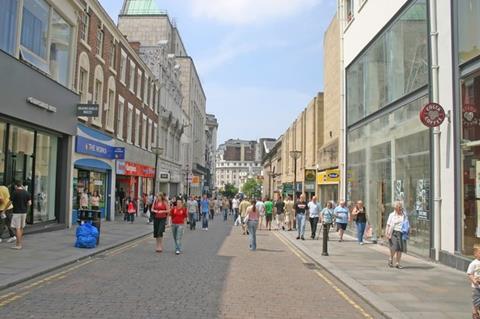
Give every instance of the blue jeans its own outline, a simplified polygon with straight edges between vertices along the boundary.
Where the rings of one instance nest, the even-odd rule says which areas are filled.
[[[366,227],[366,223],[358,222],[356,223],[357,233],[357,240],[359,243],[363,242],[363,238]]]
[[[206,229],[207,228],[208,228],[209,213],[207,212],[202,212],[202,228]]]
[[[232,210],[234,211],[233,218],[234,223],[237,219],[238,217],[238,209],[236,208]]]
[[[183,225],[172,224],[172,232],[175,244],[175,250],[177,251],[181,251],[182,247],[181,241],[182,239],[184,229],[184,225],[182,224]]]
[[[258,221],[254,220],[249,220],[247,223],[249,235],[250,249],[252,250],[256,250],[257,246],[256,239],[256,232],[258,225]]]
[[[305,229],[305,221],[306,219],[305,214],[297,214],[296,217],[296,224],[298,233],[298,237],[304,237]]]
[[[228,210],[226,209],[224,209],[224,215],[223,215],[225,223],[227,220],[228,214]]]
[[[195,229],[197,217],[196,218],[196,213],[189,213],[189,220],[190,228],[191,230]]]

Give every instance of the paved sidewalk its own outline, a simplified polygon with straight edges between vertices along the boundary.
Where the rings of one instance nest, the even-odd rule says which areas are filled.
[[[18,251],[10,249],[12,245],[5,242],[0,243],[0,290],[19,283],[50,271],[107,250],[144,236],[152,231],[152,225],[147,225],[145,218],[138,217],[134,224],[115,221],[117,222],[102,222],[101,228],[100,243],[98,247],[94,249],[79,249],[74,247],[76,227],[57,231],[27,235],[24,240],[24,249]]]
[[[282,232],[281,234],[298,248],[328,270],[334,276],[359,294],[368,302],[388,317],[393,318],[471,318],[471,294],[469,284],[464,273],[445,266],[429,262],[412,256],[404,255],[402,259],[405,269],[388,268],[387,263],[389,252],[386,246],[367,244],[360,246],[352,237],[344,236],[345,242],[338,242],[338,236],[336,232],[330,232],[329,251],[330,257],[321,256],[322,250],[322,237],[318,240],[296,240],[296,232]],[[307,229],[305,236],[309,238],[311,232]]]

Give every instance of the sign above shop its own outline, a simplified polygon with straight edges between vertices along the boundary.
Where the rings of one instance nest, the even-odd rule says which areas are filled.
[[[123,147],[114,147],[113,154],[114,152],[114,158],[118,160],[122,160],[125,159],[125,148]]]
[[[28,97],[27,100],[28,103],[35,106],[46,110],[53,113],[57,112],[57,108],[56,107],[44,102],[37,99],[33,97]]]
[[[77,116],[88,117],[98,117],[99,115],[99,105],[97,104],[77,104]]]
[[[330,170],[322,171],[317,174],[317,182],[319,185],[338,184],[340,181],[340,170],[338,169],[332,169]]]
[[[97,141],[86,138],[81,136],[77,136],[76,139],[75,152],[83,154],[94,156],[99,158],[112,159],[116,158],[115,150],[119,148],[117,148]]]
[[[446,114],[442,106],[436,103],[428,103],[421,109],[420,114],[420,119],[422,123],[426,126],[431,128],[434,127],[440,126],[444,121],[446,117]]]
[[[117,161],[116,169],[116,173],[119,175],[132,176],[136,176],[150,178],[154,178],[155,174],[155,168],[153,167],[148,166],[126,161],[120,160],[121,161]]]

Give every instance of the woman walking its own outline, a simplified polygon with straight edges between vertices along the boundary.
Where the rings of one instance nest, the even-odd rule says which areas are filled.
[[[326,207],[321,211],[320,215],[321,221],[323,225],[326,229],[327,236],[326,240],[328,241],[328,235],[330,228],[331,227],[335,216],[334,213],[333,204],[330,200],[328,203],[327,201]]]
[[[352,211],[352,215],[354,220],[356,224],[357,234],[357,240],[360,245],[364,245],[363,239],[366,227],[367,220],[365,207],[362,201],[357,201],[356,205],[355,206]]]
[[[256,201],[252,199],[251,206],[247,207],[247,211],[245,219],[247,224],[249,236],[249,241],[250,245],[249,246],[250,250],[255,251],[257,247],[256,238],[256,233],[258,225],[259,215],[258,211],[256,207]]]
[[[182,250],[182,246],[181,241],[183,236],[184,228],[185,221],[187,217],[187,209],[184,207],[182,199],[178,198],[175,207],[171,209],[171,210],[172,232],[175,244],[175,251],[176,255],[180,254]]]
[[[134,201],[131,199],[130,198],[127,207],[127,221],[131,222],[133,225],[134,221],[136,212],[136,207]]]
[[[167,200],[164,194],[160,193],[155,200],[152,208],[152,212],[154,215],[153,225],[154,223],[153,231],[153,235],[156,240],[156,252],[161,253],[163,250],[163,235],[165,231],[167,217],[169,212],[169,205]]]
[[[339,231],[339,242],[342,242],[344,233],[347,227],[349,216],[349,212],[347,206],[346,208],[346,203],[343,199],[335,209],[334,212],[335,214],[337,227],[337,231]]]
[[[390,257],[388,261],[388,267],[394,267],[393,263],[395,260],[395,267],[399,269],[403,268],[400,263],[402,252],[406,252],[406,240],[405,236],[408,235],[409,227],[408,219],[403,209],[403,204],[397,200],[394,207],[394,212],[390,213],[388,218],[385,233],[386,231],[386,236],[389,241],[390,251]]]

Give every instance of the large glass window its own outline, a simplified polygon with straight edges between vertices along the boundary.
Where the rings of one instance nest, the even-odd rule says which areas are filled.
[[[4,177],[5,169],[5,149],[6,129],[6,124],[2,122],[0,122],[0,185],[5,185],[5,175]]]
[[[462,130],[463,186],[463,243],[462,252],[466,255],[473,255],[472,251],[474,244],[480,243],[480,145],[478,145],[480,138],[480,72],[466,78],[461,81],[462,102]]]
[[[480,33],[477,31],[480,30],[480,0],[463,0],[461,1],[456,1],[458,8],[458,27],[459,49],[459,56],[460,64],[480,55]]]
[[[35,166],[34,203],[33,218],[34,222],[41,222],[56,220],[55,211],[55,200],[57,160],[57,138],[43,133],[37,133],[36,143]]]
[[[32,175],[34,151],[34,132],[23,128],[11,125],[10,127],[8,144],[7,165],[8,168],[7,173],[7,182],[10,187],[17,181],[22,181],[28,191],[32,191]]]
[[[384,233],[385,224],[388,216],[392,211],[394,201],[402,201],[409,216],[412,230],[409,250],[428,257],[430,245],[430,230],[431,220],[429,203],[430,195],[430,136],[429,131],[418,119],[418,113],[420,109],[428,100],[424,97],[380,117],[358,128],[349,131],[347,139],[348,144],[347,199],[351,202],[363,200],[366,205],[369,219],[376,237],[381,237]]]
[[[54,9],[52,12],[51,34],[50,49],[50,74],[53,79],[66,86],[68,85],[69,73],[70,50],[71,32],[71,27]]]
[[[428,54],[427,43],[428,39],[427,8],[425,0],[418,0],[410,7],[382,34],[349,66],[346,73],[347,81],[347,109],[348,125],[353,124],[391,103],[423,86],[428,83]]]
[[[17,0],[2,0],[2,10],[0,10],[0,30],[3,30],[0,33],[0,49],[5,51],[10,54],[14,54],[15,52],[16,31],[17,17],[18,4]]]
[[[47,58],[48,28],[49,24],[49,5],[43,0],[25,0],[24,2],[22,24],[21,43],[23,47],[22,54],[22,58],[23,58],[40,68],[48,73]]]

